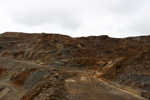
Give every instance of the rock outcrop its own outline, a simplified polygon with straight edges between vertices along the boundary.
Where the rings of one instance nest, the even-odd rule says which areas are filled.
[[[129,86],[145,91],[150,92],[150,36],[146,36],[123,38],[112,38],[108,36],[91,36],[87,37],[73,38],[68,36],[56,34],[48,34],[44,33],[40,34],[32,34],[9,32],[5,32],[7,33],[0,34],[0,69],[0,79],[4,81],[10,82],[5,86],[0,87],[0,91],[10,92],[14,93],[18,93],[19,89],[23,89],[23,93],[20,93],[20,95],[12,100],[69,100],[64,96],[68,94],[63,87],[63,83],[64,79],[71,76],[70,73],[63,71],[59,71],[66,68],[75,69],[86,69],[101,72],[100,76],[108,80],[121,84]],[[11,96],[6,98],[9,94],[5,93],[2,97],[0,93],[0,99],[7,100],[14,97]],[[10,88],[9,84],[13,85],[17,88]],[[49,92],[49,94],[45,93]],[[50,99],[46,98],[50,97]],[[6,78],[7,80],[3,79]]]

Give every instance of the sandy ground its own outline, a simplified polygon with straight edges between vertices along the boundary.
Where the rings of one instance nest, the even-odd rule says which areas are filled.
[[[72,78],[68,79],[65,80],[65,86],[67,90],[70,93],[69,97],[68,95],[69,100],[145,100],[140,98],[139,98],[129,94],[121,91],[112,87],[109,86],[104,83],[100,80],[96,78],[93,77],[93,76],[85,74],[78,74],[78,75]]]

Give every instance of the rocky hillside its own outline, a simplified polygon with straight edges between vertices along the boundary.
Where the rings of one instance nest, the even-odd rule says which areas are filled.
[[[44,33],[40,34],[32,34],[11,32],[7,32],[0,35],[0,54],[1,58],[0,65],[0,73],[2,78],[7,75],[10,77],[9,81],[14,84],[18,86],[18,85],[23,87],[23,90],[28,91],[21,100],[31,100],[34,96],[40,92],[45,91],[41,89],[49,87],[57,87],[52,89],[58,93],[52,94],[54,98],[56,94],[60,96],[59,98],[64,98],[64,95],[66,95],[65,91],[62,87],[64,79],[71,76],[70,73],[63,71],[58,70],[64,68],[77,69],[86,69],[101,72],[101,75],[99,76],[111,81],[121,84],[129,86],[146,91],[150,91],[150,36],[146,36],[123,38],[113,38],[105,35],[101,36],[91,36],[87,37],[73,38],[68,36],[56,34],[48,34]],[[20,65],[17,61],[31,62],[38,65],[39,67],[29,67],[29,64],[25,65]],[[51,66],[55,69],[41,69],[40,65],[45,66]],[[34,80],[34,76],[36,82],[31,84],[29,84],[31,80]],[[11,63],[10,59],[16,60],[17,63]],[[54,83],[48,84],[53,79],[57,79]],[[32,87],[36,83],[39,83],[33,89]],[[57,74],[52,71],[57,69]],[[32,100],[43,100],[41,99],[36,99],[36,98]],[[51,100],[57,100],[56,98]],[[63,90],[64,92],[59,93]]]

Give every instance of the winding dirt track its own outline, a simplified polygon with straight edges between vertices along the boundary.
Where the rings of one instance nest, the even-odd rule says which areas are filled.
[[[75,69],[71,69],[64,68],[60,69],[63,70],[67,71],[71,73],[74,72],[78,73],[77,75],[65,80],[65,87],[69,94],[68,97],[67,95],[68,100],[146,100],[146,99],[133,95],[123,92],[113,87],[108,84],[107,84],[101,80],[95,77],[93,71],[83,70]],[[0,87],[3,83],[5,86],[6,87],[10,87],[13,91],[17,92],[18,95],[18,99],[11,99],[14,100],[19,100],[19,99],[24,93],[24,91],[18,87],[15,86],[9,83],[6,82],[8,81],[1,80],[0,85]],[[41,68],[47,68],[47,66],[45,66],[26,61],[21,61],[22,64],[23,63],[27,63],[32,65],[36,65],[40,67]],[[5,88],[0,94],[0,100],[6,93],[4,92],[8,92],[9,88]],[[17,62],[21,62],[17,60],[16,60],[13,61]]]
[[[108,85],[107,85],[102,81],[97,78],[94,78],[93,76],[81,73],[79,74],[75,77],[65,80],[66,84],[67,85],[65,85],[69,93],[70,93],[69,100],[147,100],[139,97],[137,97],[135,96],[121,91],[114,88]]]

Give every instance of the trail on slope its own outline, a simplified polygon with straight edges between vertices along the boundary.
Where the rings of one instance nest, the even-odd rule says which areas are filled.
[[[69,94],[67,96],[68,99],[71,100],[143,100],[145,99],[138,98],[132,95],[125,93],[114,88],[104,83],[97,78],[94,77],[94,71],[85,70],[77,69],[69,68],[71,69],[64,68],[60,68],[60,70],[64,70],[70,73],[74,72],[78,73],[78,74],[70,78],[65,79],[64,88],[66,89]],[[8,76],[6,79],[4,78],[0,80],[0,100],[10,100],[11,97],[11,100],[20,100],[20,98],[24,95],[24,91],[21,88],[21,86],[17,86],[13,84],[10,83],[9,78]],[[13,60],[15,62],[25,63],[27,64],[36,66],[38,68],[43,69],[41,68],[53,69],[54,67],[47,66],[36,64],[32,62],[25,61]],[[9,98],[6,97],[10,96],[9,97]],[[57,69],[56,67],[55,69]]]
[[[67,90],[70,93],[69,98],[70,96],[70,100],[143,100],[145,99],[138,98],[134,96],[120,91],[107,85],[90,75],[83,73],[85,74],[81,73],[76,76],[72,78],[65,80],[65,86]]]
[[[10,100],[8,99],[15,100],[20,100],[20,99],[24,94],[25,93],[23,89],[22,88],[22,87],[12,84],[10,82],[3,80],[1,80],[0,83],[0,100]]]

